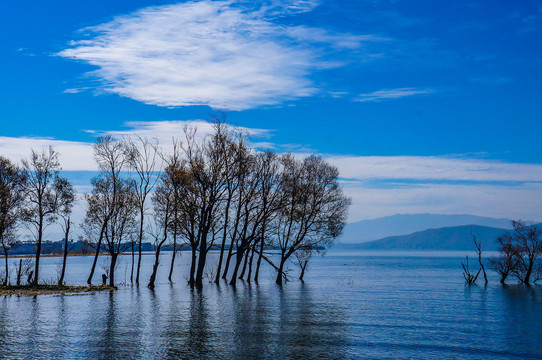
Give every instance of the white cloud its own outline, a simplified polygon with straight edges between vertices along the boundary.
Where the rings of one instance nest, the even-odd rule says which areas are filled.
[[[542,183],[526,183],[517,185],[491,184],[396,184],[396,186],[376,187],[369,187],[362,183],[345,185],[345,193],[352,198],[349,220],[354,221],[369,219],[396,214],[432,213],[437,214],[469,214],[501,218],[520,219],[531,221],[542,221]]]
[[[354,101],[361,102],[376,102],[385,100],[396,99],[410,96],[428,94],[435,92],[431,89],[402,88],[398,88],[394,89],[385,89],[372,92],[371,93],[361,94]]]
[[[97,170],[97,166],[94,163],[91,143],[59,140],[47,138],[27,137],[10,137],[0,136],[0,153],[13,161],[18,162],[22,159],[29,158],[31,149],[41,149],[52,145],[59,153],[59,159],[63,169],[72,171]]]
[[[326,159],[338,167],[343,178],[350,179],[364,180],[377,179],[435,180],[470,181],[486,182],[501,181],[542,182],[542,164],[534,164],[509,163],[501,161],[444,156],[330,156]]]
[[[93,157],[92,142],[86,142],[68,141],[48,138],[28,137],[10,137],[0,136],[0,154],[7,157],[16,162],[29,157],[31,149],[40,149],[52,146],[59,152],[60,160],[63,170],[72,171],[94,171],[98,170]],[[214,132],[211,123],[201,120],[190,120],[188,121],[129,122],[125,124],[126,130],[117,130],[113,131],[103,130],[86,130],[86,132],[96,137],[103,135],[110,135],[117,139],[138,137],[156,140],[166,154],[172,150],[173,138],[184,141],[184,127],[197,129],[196,137],[202,138]],[[271,130],[254,128],[236,127],[241,131],[255,139],[270,138]],[[267,142],[256,143],[260,148],[272,146],[272,144]]]
[[[67,58],[84,61],[98,68],[90,74],[103,81],[103,90],[149,104],[172,107],[195,105],[208,105],[215,108],[238,110],[277,104],[285,101],[314,95],[319,91],[308,77],[313,71],[342,65],[341,61],[327,61],[322,56],[326,49],[336,48],[351,49],[359,47],[365,42],[383,40],[369,35],[335,34],[322,29],[278,24],[276,20],[277,14],[309,11],[317,5],[316,1],[272,1],[266,6],[256,8],[253,3],[244,1],[202,1],[155,7],[148,7],[131,14],[119,17],[108,23],[84,29],[90,36],[83,40],[71,42],[71,47],[57,54]]]

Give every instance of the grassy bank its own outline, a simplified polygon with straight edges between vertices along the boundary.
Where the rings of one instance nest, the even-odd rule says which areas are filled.
[[[28,295],[32,296],[37,295],[54,294],[81,293],[99,291],[114,290],[117,288],[106,285],[75,286],[61,285],[31,285],[9,286],[0,285],[0,296],[7,296],[14,295],[18,296],[23,295]]]

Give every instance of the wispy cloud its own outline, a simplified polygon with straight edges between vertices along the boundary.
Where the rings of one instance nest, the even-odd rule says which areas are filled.
[[[383,41],[371,35],[338,34],[323,29],[300,26],[287,26],[276,21],[277,9],[290,14],[312,10],[317,5],[316,1],[285,1],[272,1],[257,9],[253,3],[245,1],[201,1],[145,8],[134,13],[116,18],[111,22],[84,29],[88,36],[84,40],[72,41],[71,46],[58,54],[63,57],[87,62],[98,68],[89,75],[101,79],[103,90],[140,101],[144,103],[170,107],[193,105],[208,105],[215,108],[240,110],[262,106],[279,104],[285,101],[314,95],[319,91],[310,78],[311,72],[343,65],[341,61],[327,59],[324,54],[332,49],[356,49],[366,42]]]
[[[352,206],[350,212],[350,221],[355,221],[402,213],[411,213],[461,214],[465,213],[484,216],[538,221],[542,221],[540,213],[542,192],[542,183],[527,183],[514,185],[500,184],[419,184],[406,186],[399,184],[394,187],[370,187],[362,184],[345,184],[345,193],[352,198]]]
[[[380,179],[392,179],[413,180],[468,181],[489,182],[493,181],[508,182],[542,182],[542,164],[534,164],[510,163],[501,161],[463,157],[439,156],[329,156],[328,159],[339,168],[342,177],[349,179],[363,180]]]
[[[398,88],[394,89],[386,89],[375,91],[370,93],[360,94],[354,101],[361,102],[375,102],[387,100],[396,99],[417,95],[429,94],[435,91],[431,89],[405,88]]]
[[[59,152],[61,164],[64,170],[74,170],[78,171],[87,170],[97,170],[97,166],[94,163],[92,151],[92,144],[85,142],[67,141],[48,138],[30,137],[12,137],[0,136],[0,152],[3,156],[7,157],[16,162],[29,157],[31,149],[40,149],[52,146]]]

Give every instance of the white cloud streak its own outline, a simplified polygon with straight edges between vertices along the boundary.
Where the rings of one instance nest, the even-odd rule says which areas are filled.
[[[394,89],[385,89],[372,92],[371,93],[361,94],[354,101],[361,102],[377,102],[387,100],[397,99],[417,95],[421,95],[433,93],[435,90],[431,89],[403,88],[398,88]]]
[[[345,185],[345,193],[353,199],[349,217],[350,221],[355,221],[397,214],[412,214],[423,213],[446,214],[469,214],[501,218],[520,219],[531,221],[542,221],[542,183],[528,183],[516,185],[490,184],[412,184],[408,186],[402,185],[395,187],[380,188],[364,186],[363,183]]]
[[[499,181],[542,182],[542,165],[536,164],[506,163],[501,161],[444,156],[330,156],[326,158],[338,167],[343,178],[360,180],[383,179],[432,180],[473,181],[484,182]]]
[[[128,15],[117,17],[113,21],[83,30],[90,36],[86,39],[72,42],[71,47],[60,52],[59,56],[84,61],[98,68],[89,74],[102,80],[104,90],[148,104],[171,107],[195,105],[208,105],[215,108],[234,110],[241,110],[267,105],[276,105],[288,100],[311,96],[319,92],[310,79],[310,74],[315,71],[331,67],[342,66],[341,62],[325,60],[322,55],[329,49],[355,49],[370,41],[381,41],[382,39],[368,35],[334,34],[323,29],[278,24],[275,17],[283,11],[290,14],[312,10],[316,5],[316,1],[273,1],[267,6],[256,8],[251,2],[239,1],[198,1],[158,7],[148,7]]]

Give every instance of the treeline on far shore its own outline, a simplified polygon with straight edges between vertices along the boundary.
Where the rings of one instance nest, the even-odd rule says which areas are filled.
[[[132,253],[130,281],[139,286],[142,253],[148,245],[155,255],[148,287],[153,290],[162,250],[188,248],[190,252],[190,269],[187,277],[189,285],[200,290],[207,275],[213,283],[225,280],[234,287],[238,278],[257,282],[262,261],[276,270],[276,282],[280,285],[291,277],[288,264],[298,266],[301,281],[312,256],[334,242],[343,231],[350,202],[340,187],[338,169],[316,155],[301,156],[256,150],[243,130],[226,124],[223,116],[213,116],[209,134],[199,135],[197,128],[187,127],[163,149],[155,140],[137,137],[115,138],[108,136],[99,137],[93,147],[94,157],[100,173],[91,180],[92,190],[83,195],[87,213],[79,225],[71,219],[77,196],[70,181],[62,176],[59,154],[54,148],[31,150],[30,157],[17,165],[0,155],[0,238],[1,252],[5,258],[5,268],[0,271],[3,286],[11,284],[9,254],[31,245],[35,259],[32,264],[20,262],[15,270],[18,286],[23,277],[32,286],[39,285],[40,255],[62,249],[63,260],[57,283],[62,286],[67,268],[66,259],[70,251],[94,252],[87,283],[91,284],[99,257],[106,255],[109,263],[103,279],[115,286],[115,272],[118,256],[125,253]],[[64,236],[61,244],[44,241],[47,227],[54,224],[62,228]],[[33,236],[32,245],[17,242],[19,226],[25,226]],[[207,255],[212,250],[219,251],[218,264],[207,264]],[[69,242],[76,226],[84,234],[82,242]],[[172,251],[168,277],[171,282],[177,250]]]
[[[78,255],[85,256],[95,254],[96,249],[96,245],[85,240],[74,241],[70,240],[67,245],[68,251],[68,256],[73,255]],[[36,244],[31,241],[27,241],[23,242],[19,241],[14,244],[9,251],[9,256],[27,255],[31,255],[35,256],[37,248]],[[65,245],[64,240],[54,241],[47,240],[42,242],[41,255],[63,255]],[[141,245],[142,252],[148,253],[152,253],[156,251],[156,245],[149,242],[143,242]],[[190,251],[190,245],[186,243],[180,243],[175,246],[176,251]],[[129,250],[123,254],[130,255],[132,248],[135,252],[139,252],[139,244],[134,242],[133,244],[128,244]],[[162,246],[161,251],[168,252],[173,251],[174,247],[172,243]],[[220,245],[214,245],[210,247],[210,251],[221,251]],[[268,246],[264,249],[271,251],[279,249],[273,246]],[[318,247],[318,250],[324,251],[325,247]],[[0,255],[4,256],[3,250],[0,248]],[[229,251],[229,245],[224,249]]]

